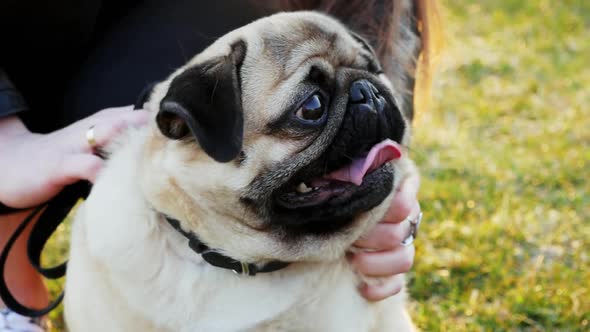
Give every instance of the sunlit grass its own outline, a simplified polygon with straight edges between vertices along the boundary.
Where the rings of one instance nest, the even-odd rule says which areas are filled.
[[[495,331],[518,330],[545,331],[590,331],[590,270],[589,266],[590,224],[590,185],[586,182],[590,165],[590,72],[589,65],[590,1],[476,1],[446,1],[445,15],[447,42],[434,92],[433,110],[417,117],[414,144],[416,158],[424,175],[421,199],[426,217],[421,239],[417,244],[417,257],[409,289],[413,298],[413,317],[424,331]]]
[[[447,44],[435,85],[433,109],[427,113],[417,114],[413,153],[422,171],[423,180],[420,198],[426,216],[417,245],[416,262],[409,282],[412,299],[412,316],[423,331],[590,331],[590,186],[587,182],[590,164],[590,1],[522,1],[518,0],[444,1]],[[67,233],[66,226],[55,239],[61,249],[50,253],[49,258],[54,260],[65,252]],[[51,316],[60,327],[59,311]],[[55,296],[58,289],[53,283],[50,288]]]

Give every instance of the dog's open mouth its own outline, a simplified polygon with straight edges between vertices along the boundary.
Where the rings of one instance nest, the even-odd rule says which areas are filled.
[[[349,164],[321,176],[304,179],[296,178],[288,183],[278,196],[276,200],[279,206],[288,209],[295,209],[324,206],[337,206],[345,204],[368,193],[381,184],[388,162],[400,158],[402,154],[400,144],[388,139],[373,146],[367,154],[355,159]]]

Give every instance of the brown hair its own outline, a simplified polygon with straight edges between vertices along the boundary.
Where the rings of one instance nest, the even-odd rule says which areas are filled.
[[[389,78],[406,90],[408,109],[407,116],[413,118],[413,108],[423,111],[428,106],[434,60],[440,45],[440,25],[437,5],[438,1],[426,0],[280,0],[280,9],[285,11],[300,10],[319,10],[327,13],[343,22],[350,28],[367,39],[373,47]]]

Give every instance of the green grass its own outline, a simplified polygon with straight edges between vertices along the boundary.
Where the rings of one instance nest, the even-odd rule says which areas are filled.
[[[590,185],[586,182],[590,168],[590,41],[590,1],[505,1],[445,1],[444,21],[447,46],[441,58],[442,71],[435,82],[433,107],[428,113],[419,115],[416,124],[413,155],[422,170],[423,180],[420,198],[425,216],[410,285],[413,316],[420,328],[426,331],[590,331],[590,270],[589,266],[590,226]]]
[[[420,197],[425,217],[420,236],[416,242],[417,254],[409,285],[412,301],[411,312],[415,321],[423,331],[590,331],[590,186],[587,182],[590,163],[590,1],[454,0],[443,2],[447,46],[441,60],[441,70],[435,82],[433,107],[429,112],[417,115],[412,155],[421,168],[423,179]],[[65,229],[55,239],[61,250],[49,255],[51,260],[64,253]],[[57,326],[61,326],[59,311],[51,314]],[[58,287],[53,283],[50,288],[55,296]]]

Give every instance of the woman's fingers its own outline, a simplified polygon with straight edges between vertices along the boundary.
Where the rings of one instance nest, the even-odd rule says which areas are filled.
[[[112,139],[122,133],[128,126],[124,122],[120,121],[113,121],[108,123],[104,122],[94,125],[86,129],[86,132],[84,136],[86,139],[86,148],[93,150],[97,148],[106,146]],[[92,136],[93,140],[92,142],[88,139],[89,135]]]
[[[103,161],[93,153],[95,149],[106,145],[130,126],[141,126],[147,123],[149,117],[149,113],[143,110],[133,110],[133,106],[126,106],[106,109],[96,113],[67,127],[52,135],[57,143],[53,146],[59,146],[61,143],[66,144],[73,142],[76,146],[71,151],[62,156],[61,161],[57,169],[58,176],[55,178],[59,185],[65,185],[70,184],[82,179],[94,182],[98,173],[103,165]],[[93,131],[90,134],[93,142],[89,142],[89,130]]]
[[[409,222],[396,223],[389,223],[383,222],[378,224],[367,234],[355,242],[354,246],[360,248],[382,250],[389,250],[394,249],[399,246],[402,241],[407,237],[410,231],[410,227]]]
[[[399,246],[393,250],[378,252],[365,252],[355,253],[350,259],[352,265],[362,274],[369,277],[378,277],[389,276],[409,271],[413,264],[414,254],[414,246]]]
[[[55,177],[60,181],[59,185],[64,186],[78,181],[82,179],[87,180],[93,183],[102,167],[104,162],[101,158],[92,154],[73,154],[64,158],[58,169],[60,173]]]
[[[149,115],[148,111],[139,110],[135,111],[126,109],[128,107],[124,107],[117,113],[103,119],[95,125],[93,127],[96,143],[97,146],[101,147],[106,145],[119,135],[126,129],[131,126],[134,127],[138,127],[147,123]]]
[[[378,224],[367,234],[362,237],[353,244],[356,247],[381,251],[394,249],[399,246],[403,240],[407,238],[410,232],[410,224],[409,220],[417,217],[420,212],[420,206],[418,201],[414,199],[412,209],[406,217],[400,222],[391,222],[383,221]]]
[[[113,108],[104,110],[77,123],[65,129],[69,135],[76,135],[76,138],[72,137],[72,139],[78,139],[78,144],[83,152],[90,152],[97,147],[102,147],[108,144],[128,127],[139,127],[145,125],[148,121],[150,116],[149,112],[142,110],[133,110],[131,105],[125,107]],[[94,146],[91,146],[87,138],[91,129],[92,133],[89,134],[94,137]]]
[[[132,106],[127,106],[125,107],[121,107],[118,112],[113,112],[113,115],[107,120],[108,122],[113,121],[122,121],[128,125],[126,126],[132,126],[139,127],[144,125],[148,122],[151,113],[145,110],[134,110]]]
[[[400,292],[404,285],[404,280],[403,275],[398,274],[385,279],[379,284],[373,285],[364,284],[360,286],[360,291],[363,297],[370,301],[379,301],[394,295]]]
[[[416,208],[417,200],[417,194],[420,183],[419,175],[416,172],[404,179],[395,195],[391,204],[384,218],[385,222],[397,223],[406,219],[412,210]]]
[[[413,174],[403,181],[395,195],[383,221],[378,224],[367,234],[357,241],[354,246],[372,250],[353,253],[349,259],[353,267],[364,276],[383,279],[381,283],[374,285],[362,285],[360,289],[361,295],[367,299],[373,301],[381,300],[399,292],[403,286],[403,278],[401,274],[409,271],[413,264],[415,251],[414,246],[401,246],[402,241],[406,239],[410,233],[410,219],[417,217],[420,212],[420,206],[416,196],[419,185],[419,178],[417,174]]]
[[[102,110],[59,131],[48,136],[52,146],[61,148],[63,155],[59,156],[59,163],[56,169],[56,176],[52,182],[60,186],[70,184],[82,179],[93,182],[104,162],[94,154],[95,150],[108,144],[130,126],[141,126],[147,123],[150,114],[143,110],[133,110],[133,106],[124,106]],[[68,148],[71,144],[74,144],[73,148]]]

